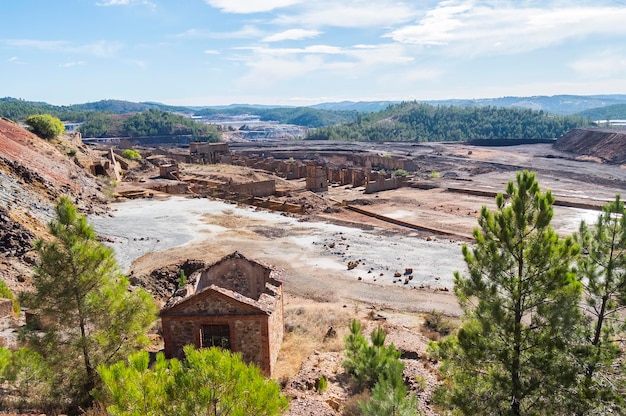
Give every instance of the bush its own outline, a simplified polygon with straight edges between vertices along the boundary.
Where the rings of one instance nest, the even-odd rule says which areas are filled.
[[[122,152],[122,157],[132,160],[139,160],[142,158],[140,152],[134,149],[127,149]]]
[[[31,131],[38,136],[44,139],[51,139],[56,137],[63,133],[65,129],[61,120],[48,114],[42,114],[38,115],[29,116],[24,122],[29,126]]]
[[[386,335],[385,331],[379,327],[370,334],[371,346],[361,333],[361,324],[357,321],[353,319],[350,325],[350,335],[346,336],[345,343],[346,349],[345,353],[346,357],[342,364],[347,373],[351,374],[357,384],[361,388],[372,388],[392,362],[398,361],[401,353],[397,351],[394,345],[384,346]]]
[[[150,366],[149,354],[144,351],[131,355],[127,361],[121,361],[110,366],[99,365],[98,371],[103,381],[101,396],[109,414],[116,416],[153,415],[169,415],[192,416],[205,414],[236,415],[278,416],[288,409],[288,400],[281,393],[277,383],[264,378],[257,367],[243,362],[241,355],[213,347],[196,350],[191,345],[184,348],[186,360],[166,359],[162,353],[157,354],[155,363]]]
[[[454,325],[445,316],[442,312],[436,311],[433,310],[425,316],[424,321],[424,326],[428,329],[436,332],[443,336],[449,335],[454,329]]]
[[[12,309],[15,316],[18,317],[20,316],[21,309],[18,301],[13,294],[4,281],[0,280],[0,298],[9,299],[12,301]]]
[[[406,170],[402,169],[398,169],[394,171],[393,174],[394,177],[405,177],[409,175],[409,172]]]
[[[315,390],[319,393],[324,393],[328,387],[328,383],[326,379],[322,374],[316,381]]]

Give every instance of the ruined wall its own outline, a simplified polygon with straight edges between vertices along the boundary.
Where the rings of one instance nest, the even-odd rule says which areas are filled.
[[[235,338],[231,340],[231,349],[236,352],[241,352],[244,361],[254,363],[262,369],[265,374],[271,375],[271,364],[269,354],[269,346],[268,335],[267,316],[254,319],[236,319],[231,322],[234,327],[234,332]]]
[[[173,317],[167,316],[162,317],[163,336],[165,343],[165,355],[169,358],[184,358],[183,346],[192,345],[201,348],[201,329],[203,325],[229,325],[231,351],[241,353],[244,361],[259,366],[265,374],[271,375],[272,366],[269,349],[267,316],[263,315],[221,316],[177,316]]]
[[[215,284],[223,288],[228,289],[241,294],[251,299],[257,300],[261,294],[265,289],[266,279],[271,271],[256,263],[251,262],[243,258],[231,258],[199,272],[200,275],[197,286],[196,293],[213,284]]]
[[[196,142],[189,142],[190,159],[196,163],[206,163],[210,164],[225,163],[225,157],[230,161],[229,152],[229,148],[227,143],[218,143]]]
[[[273,313],[269,316],[268,323],[268,330],[269,336],[268,340],[269,348],[269,355],[270,375],[273,370],[278,357],[284,334],[284,316],[283,293],[283,287],[281,284],[276,291],[276,307]]]
[[[376,175],[376,179],[373,181],[368,181],[366,184],[365,193],[373,193],[388,190],[396,189],[406,185],[406,177],[392,177],[387,179],[380,175]]]
[[[255,197],[261,197],[270,196],[274,194],[276,190],[276,180],[268,180],[264,181],[251,182],[242,184],[231,185],[227,187],[227,190],[234,193],[237,193]]]
[[[186,320],[179,318],[163,317],[162,319],[162,329],[165,348],[164,352],[167,358],[184,358],[183,347],[187,345],[193,345],[198,346],[200,341],[199,328],[192,318]]]
[[[328,177],[326,169],[320,166],[312,165],[308,165],[306,168],[306,189],[315,192],[321,192],[328,191]]]

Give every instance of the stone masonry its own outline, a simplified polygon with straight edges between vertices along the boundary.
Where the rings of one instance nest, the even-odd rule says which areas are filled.
[[[179,289],[161,311],[161,316],[166,357],[183,358],[183,346],[191,344],[199,348],[215,345],[241,353],[244,361],[258,365],[267,376],[271,375],[282,342],[284,327],[283,294],[283,272],[261,263],[249,259],[238,252],[234,252],[208,267],[192,274],[186,287]]]

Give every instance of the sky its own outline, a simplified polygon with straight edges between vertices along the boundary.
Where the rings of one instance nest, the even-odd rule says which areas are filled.
[[[0,96],[65,105],[112,99],[194,106],[235,104],[302,105],[339,101],[426,100],[569,94],[626,94],[626,0],[411,0],[0,0]]]

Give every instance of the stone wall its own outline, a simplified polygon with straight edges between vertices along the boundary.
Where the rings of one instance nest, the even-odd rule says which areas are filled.
[[[315,192],[321,192],[328,191],[328,179],[327,170],[321,166],[311,165],[306,166],[306,189]]]
[[[254,300],[258,300],[261,294],[265,289],[266,280],[269,275],[270,271],[257,263],[248,261],[244,258],[231,258],[214,265],[207,269],[199,271],[200,275],[197,284],[196,293],[213,284],[233,291]]]
[[[399,176],[395,177],[387,178],[381,175],[374,175],[370,176],[370,180],[371,179],[375,178],[375,180],[366,182],[365,193],[374,193],[382,191],[396,189],[406,185],[407,182],[405,177],[401,177]]]
[[[179,294],[161,313],[163,335],[166,357],[182,357],[184,345],[191,344],[202,348],[202,326],[207,325],[228,325],[230,340],[230,349],[234,352],[240,352],[244,360],[258,365],[266,375],[270,376],[277,359],[284,332],[283,287],[283,271],[274,269],[261,263],[250,260],[238,252],[234,252],[211,266],[194,272],[190,277],[190,281],[198,280],[195,285],[190,284],[186,293]]]
[[[264,373],[269,376],[273,368],[273,363],[270,350],[268,315],[240,315],[236,316],[214,315],[189,315],[187,316],[162,316],[162,328],[165,345],[165,355],[169,358],[184,358],[183,348],[187,345],[193,345],[197,348],[201,348],[201,331],[203,325],[228,325],[230,332],[230,351],[241,353],[245,362],[259,366]]]
[[[190,142],[189,146],[191,161],[195,163],[202,163],[211,164],[224,163],[226,157],[229,161],[230,160],[228,143],[217,143],[195,142]]]
[[[255,197],[262,197],[269,196],[273,195],[276,191],[276,180],[267,180],[265,181],[261,181],[245,183],[241,184],[231,185],[227,187],[227,191]]]
[[[276,299],[276,308],[273,313],[269,316],[268,323],[269,347],[269,355],[270,375],[273,370],[278,357],[284,334],[284,317],[283,294],[283,289],[282,285],[277,288]]]

